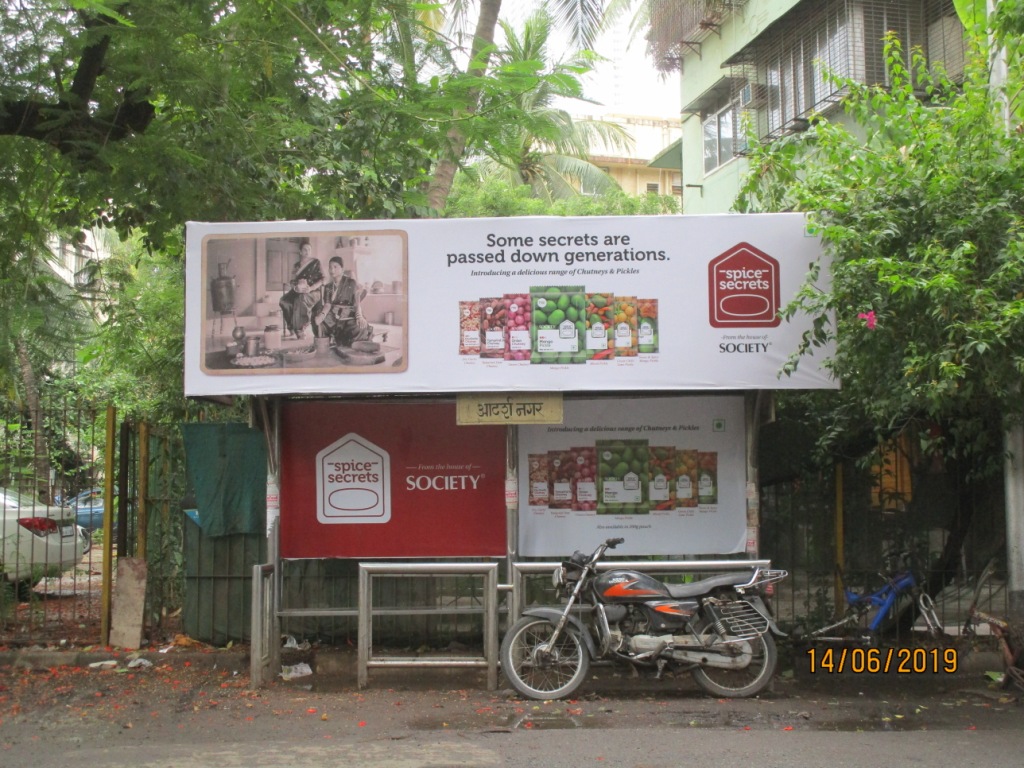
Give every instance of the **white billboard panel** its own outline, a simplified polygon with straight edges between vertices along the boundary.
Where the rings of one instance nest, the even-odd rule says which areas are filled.
[[[523,425],[519,427],[519,555],[560,558],[577,549],[588,553],[606,538],[622,536],[626,542],[616,550],[616,555],[684,555],[744,552],[747,538],[744,397],[732,395],[636,398],[625,405],[618,398],[567,401],[563,425]]]
[[[231,223],[188,223],[187,247],[185,393],[191,396],[237,394],[353,394],[509,391],[712,390],[838,387],[819,363],[831,350],[803,361],[792,377],[779,374],[810,325],[809,318],[782,321],[778,313],[795,295],[813,262],[822,258],[820,239],[809,234],[801,214],[739,215]]]

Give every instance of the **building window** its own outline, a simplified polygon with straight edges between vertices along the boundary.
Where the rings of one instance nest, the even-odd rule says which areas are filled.
[[[649,194],[659,194],[660,190],[659,184],[656,182],[647,182],[646,185],[646,192]]]
[[[846,7],[838,3],[828,3],[806,19],[782,44],[767,52],[767,56],[761,61],[760,76],[767,85],[766,115],[768,133],[776,133],[785,129],[797,118],[806,116],[816,109],[821,109],[839,97],[837,86],[826,76],[828,71],[841,77],[848,76],[863,79],[863,57],[851,56],[849,26]]]
[[[706,117],[703,123],[703,146],[704,168],[705,173],[709,173],[730,160],[735,156],[737,147],[736,141],[738,124],[736,105],[734,103]]]
[[[755,40],[734,62],[745,67],[747,102],[741,97],[741,107],[754,114],[757,134],[762,137],[780,135],[797,127],[815,112],[825,112],[839,102],[844,93],[828,74],[869,84],[887,85],[884,38],[891,31],[901,40],[906,54],[915,46],[926,46],[928,58],[943,61],[955,77],[962,71],[963,33],[949,0],[804,0],[769,31]]]

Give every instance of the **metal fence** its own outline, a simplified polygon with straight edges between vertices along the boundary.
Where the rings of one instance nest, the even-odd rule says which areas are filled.
[[[55,394],[44,398],[41,411],[34,422],[30,411],[17,409],[6,401],[0,414],[0,486],[41,506],[72,505],[81,510],[87,529],[77,535],[85,544],[76,545],[65,537],[60,547],[29,553],[31,536],[17,520],[33,513],[6,511],[0,529],[4,542],[3,560],[6,577],[0,584],[0,630],[5,645],[53,640],[74,643],[98,642],[100,618],[100,590],[103,577],[102,534],[90,529],[95,513],[102,515],[97,499],[90,497],[89,491],[101,487],[105,432],[103,411],[81,407]],[[12,564],[21,556],[30,559],[31,575],[20,573],[11,581]],[[78,560],[72,556],[85,546],[89,548]]]
[[[181,509],[185,492],[184,451],[178,430],[151,430],[130,420],[112,421],[109,433],[107,410],[71,402],[51,393],[44,405],[43,440],[27,414],[8,408],[0,413],[0,485],[41,499],[45,494],[67,505],[81,492],[103,487],[109,471],[117,497],[107,543],[103,527],[92,528],[90,550],[55,574],[44,573],[55,564],[42,561],[30,580],[0,589],[0,644],[97,644],[103,640],[104,614],[103,589],[114,587],[118,557],[144,557],[148,567],[144,637],[152,644],[170,642],[178,632],[213,645],[250,640],[253,566],[267,560],[264,536],[207,538]],[[761,491],[761,556],[792,574],[776,586],[775,611],[784,627],[827,621],[841,608],[835,563],[843,562],[845,583],[857,587],[877,586],[887,550],[899,548],[911,551],[920,570],[939,582],[932,591],[940,618],[951,631],[961,624],[975,578],[990,557],[1005,550],[1001,486],[960,488],[951,473],[935,472],[915,479],[913,497],[901,505],[879,504],[875,477],[847,466],[841,474],[775,483]],[[480,609],[484,603],[479,579],[455,575],[397,580],[374,591],[375,637],[394,648],[444,647],[478,642],[483,627]],[[279,576],[282,633],[304,640],[343,645],[357,643],[358,562],[339,560],[282,561]],[[521,597],[525,602],[545,602],[547,577],[528,580]],[[996,580],[986,606],[996,613],[1006,612],[1006,592]],[[949,562],[947,542],[956,531],[966,531]],[[0,536],[9,536],[17,523],[3,522]],[[402,612],[411,605],[431,610],[410,615]],[[945,556],[946,571],[935,570]]]
[[[62,508],[62,518],[75,519],[75,539],[65,536],[59,545],[29,553],[30,534],[18,520],[27,517],[25,511],[5,513],[0,529],[5,545],[0,561],[7,576],[0,580],[0,643],[10,646],[37,644],[94,645],[103,641],[109,628],[109,596],[115,585],[119,557],[145,557],[148,566],[146,631],[150,642],[160,642],[179,623],[184,590],[181,499],[183,491],[183,456],[180,437],[172,431],[157,431],[128,419],[118,421],[113,411],[54,391],[43,393],[39,417],[5,400],[0,407],[0,486],[33,503],[33,510]],[[32,568],[11,574],[19,557],[27,558]],[[113,503],[107,506],[107,478],[113,491]]]
[[[844,585],[858,591],[870,591],[882,585],[895,557],[903,556],[934,601],[938,617],[948,633],[956,634],[963,623],[977,578],[989,559],[1005,551],[1005,542],[1002,494],[998,481],[969,488],[958,487],[955,476],[937,471],[917,478],[907,504],[879,505],[877,477],[870,471],[844,465],[834,474],[779,483],[761,490],[761,555],[790,571],[790,577],[776,585],[773,609],[784,628],[821,626],[842,614],[846,606],[840,589]],[[918,619],[910,612],[887,621],[895,637],[905,639],[921,627]],[[1006,591],[997,579],[984,597],[984,605],[997,614],[1006,614]]]

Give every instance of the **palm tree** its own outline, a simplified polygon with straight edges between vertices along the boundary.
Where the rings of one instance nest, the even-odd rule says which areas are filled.
[[[590,68],[593,56],[586,53],[573,53],[546,67],[546,76],[535,87],[520,93],[517,106],[523,115],[522,121],[507,126],[498,140],[480,149],[486,158],[477,165],[478,174],[499,176],[511,182],[530,185],[535,196],[549,200],[576,195],[581,188],[602,192],[618,187],[615,181],[587,159],[593,147],[599,145],[612,149],[629,148],[633,140],[621,126],[597,120],[576,120],[557,103],[561,100],[584,100],[578,76]],[[495,69],[528,67],[531,62],[549,62],[552,28],[552,18],[544,11],[538,11],[524,22],[522,32],[518,33],[506,22],[500,22],[506,45],[494,58]]]
[[[468,144],[467,138],[459,123],[459,118],[475,113],[479,108],[481,96],[480,91],[470,91],[447,136],[447,146],[436,164],[428,191],[428,205],[435,210],[442,210],[450,192],[456,171],[467,150]],[[571,40],[581,47],[590,47],[596,39],[604,13],[605,0],[544,0],[545,7],[550,9],[552,18],[569,32]],[[488,71],[501,7],[501,0],[480,0],[478,17],[469,52],[468,74],[482,76]],[[451,0],[451,15],[465,14],[466,0]]]

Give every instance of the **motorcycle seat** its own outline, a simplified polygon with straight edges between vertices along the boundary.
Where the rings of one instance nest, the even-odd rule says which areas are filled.
[[[695,597],[703,595],[717,588],[734,586],[749,583],[753,574],[749,572],[727,572],[702,579],[696,582],[681,584],[666,584],[671,597],[678,599]]]

